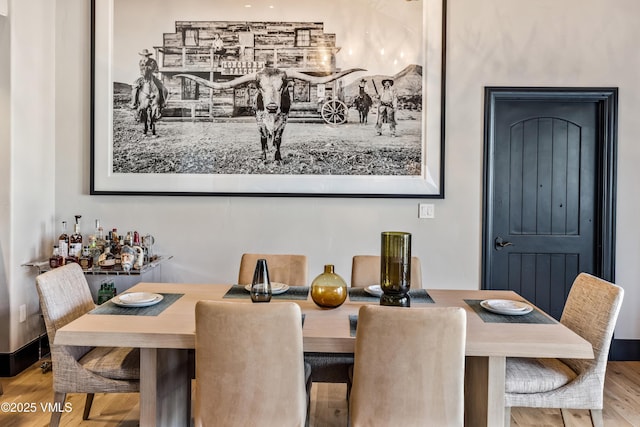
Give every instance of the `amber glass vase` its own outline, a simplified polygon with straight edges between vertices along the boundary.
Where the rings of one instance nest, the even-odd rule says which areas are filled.
[[[410,298],[408,293],[410,289],[411,275],[411,234],[404,232],[397,232],[389,231],[381,233],[381,259],[380,282],[383,293],[380,300],[380,305],[410,307]]]
[[[318,276],[312,281],[311,288],[311,296],[313,301],[319,306],[323,308],[336,308],[343,304],[347,296],[347,286],[342,277],[335,273],[333,265],[324,265],[324,272]]]

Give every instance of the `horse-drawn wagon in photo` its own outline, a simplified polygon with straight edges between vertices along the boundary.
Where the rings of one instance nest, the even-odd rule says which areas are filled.
[[[176,33],[163,33],[163,46],[155,46],[163,82],[169,91],[168,101],[162,116],[170,120],[226,120],[254,115],[261,110],[260,99],[263,89],[254,78],[268,68],[286,73],[286,86],[277,88],[288,96],[288,119],[296,121],[322,122],[338,125],[346,122],[349,108],[344,98],[342,77],[361,69],[341,70],[336,67],[336,55],[340,49],[336,44],[336,34],[324,33],[324,23],[304,22],[249,22],[227,21],[176,21]]]
[[[335,95],[330,95],[322,99],[319,111],[321,117],[327,124],[338,125],[345,123],[348,117],[348,107],[344,100],[344,93],[341,89],[342,85],[342,81],[339,80],[333,84],[332,91]]]

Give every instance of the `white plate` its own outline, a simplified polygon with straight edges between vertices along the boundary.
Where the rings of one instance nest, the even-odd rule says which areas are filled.
[[[150,302],[155,300],[159,294],[152,293],[146,292],[133,292],[131,293],[124,293],[119,296],[120,301],[124,304],[141,303]]]
[[[485,309],[492,312],[499,314],[510,315],[523,315],[529,313],[533,310],[533,307],[525,303],[520,301],[508,300],[500,300],[493,299],[481,301],[480,305]]]
[[[271,282],[272,294],[272,295],[276,295],[284,293],[288,291],[289,290],[289,286],[285,284],[275,282]],[[245,290],[248,292],[252,291],[251,290],[251,284],[249,284],[245,286]]]
[[[162,301],[163,297],[161,294],[148,293],[144,292],[138,293],[127,293],[114,297],[111,301],[115,304],[122,307],[145,307],[149,306],[154,305]]]
[[[365,292],[369,293],[371,295],[379,297],[383,293],[380,285],[372,285],[364,288]]]

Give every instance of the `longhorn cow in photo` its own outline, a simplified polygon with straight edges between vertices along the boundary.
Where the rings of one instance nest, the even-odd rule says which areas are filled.
[[[306,81],[312,84],[326,84],[354,72],[367,70],[356,68],[350,69],[326,76],[311,76],[295,70],[288,70],[271,67],[266,67],[259,71],[241,76],[235,79],[225,82],[214,82],[189,74],[178,74],[174,77],[183,77],[215,90],[230,89],[244,84],[253,83],[258,91],[254,104],[256,121],[258,126],[263,154],[262,157],[265,161],[269,143],[275,148],[275,160],[279,162],[282,158],[280,149],[282,136],[288,117],[291,104],[291,100],[288,88],[291,79],[296,79]]]

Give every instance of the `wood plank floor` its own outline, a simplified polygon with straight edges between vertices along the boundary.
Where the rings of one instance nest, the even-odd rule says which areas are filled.
[[[0,378],[4,393],[0,398],[2,409],[0,413],[0,427],[42,427],[48,425],[50,414],[46,405],[52,401],[52,372],[42,372],[39,362],[17,376],[10,378]],[[605,386],[604,424],[608,427],[640,426],[640,362],[609,362]],[[84,394],[70,394],[67,400],[70,404],[71,411],[62,415],[61,425],[66,427],[83,426],[108,427],[131,427],[138,426],[139,415],[138,394],[96,394],[89,420],[82,422],[82,414],[84,403]],[[312,389],[311,426],[320,427],[335,427],[347,425],[347,403],[345,399],[346,387],[342,384],[315,383]],[[563,426],[559,410],[513,408],[511,426],[526,427]],[[567,427],[591,426],[588,411],[570,411]],[[6,404],[10,405],[16,412],[7,412],[5,408]]]

